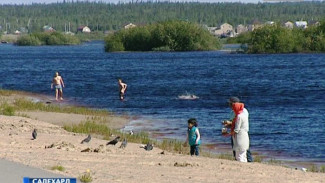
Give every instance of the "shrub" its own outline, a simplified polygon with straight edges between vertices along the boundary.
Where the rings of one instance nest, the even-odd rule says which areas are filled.
[[[19,37],[16,44],[20,46],[37,46],[41,45],[41,41],[36,37],[32,35],[27,35]]]
[[[34,33],[29,35],[21,36],[17,41],[17,45],[24,46],[29,46],[48,45],[65,45],[80,44],[80,40],[76,37],[71,35],[66,35],[59,32],[54,32],[50,33]]]
[[[65,169],[63,166],[59,165],[51,167],[51,171],[52,170],[64,171]]]
[[[106,44],[104,49],[108,52],[121,51],[165,51],[190,51],[211,50],[215,50],[220,48],[220,44],[218,39],[212,36],[207,30],[200,26],[196,24],[188,22],[182,21],[169,21],[160,23],[154,24],[143,27],[137,27],[117,32],[113,35],[108,35],[105,39]]]

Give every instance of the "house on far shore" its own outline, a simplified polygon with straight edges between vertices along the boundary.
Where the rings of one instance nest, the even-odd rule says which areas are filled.
[[[220,37],[234,37],[235,34],[234,33],[233,26],[227,23],[224,23],[220,25],[218,29],[210,29],[213,31],[211,31],[213,35]]]
[[[236,34],[239,34],[244,33],[248,31],[248,28],[245,26],[241,24],[237,25],[235,32],[236,30]]]
[[[21,31],[17,30],[13,33],[16,35],[20,35],[21,33]]]
[[[254,20],[251,24],[248,25],[248,31],[250,31],[250,32],[255,30],[256,29],[263,27],[263,24],[259,21],[258,20]]]
[[[132,23],[128,23],[130,24],[127,24],[123,26],[125,28],[123,29],[128,29],[136,27],[136,25]]]
[[[318,26],[321,24],[319,23],[321,22],[312,20],[307,23],[311,26]]]
[[[233,26],[227,23],[224,23],[220,25],[220,28],[215,30],[214,33],[216,36],[226,35],[227,34],[233,31]]]
[[[266,24],[264,25],[275,25],[274,21],[268,21],[264,23]]]
[[[50,26],[49,25],[45,25],[44,27],[43,25],[43,31],[46,32],[55,32],[56,30]]]
[[[308,24],[307,25],[307,21],[296,21],[295,24],[296,27],[306,29]]]
[[[290,22],[292,21],[288,21],[283,24],[285,28],[293,29],[294,27],[294,23]]]
[[[91,31],[89,27],[87,26],[81,26],[77,28],[77,32],[88,33],[92,32]]]

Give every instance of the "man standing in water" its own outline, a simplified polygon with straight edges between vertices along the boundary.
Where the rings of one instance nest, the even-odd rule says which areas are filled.
[[[60,98],[60,100],[63,100],[63,93],[62,88],[64,87],[64,83],[62,77],[58,74],[60,73],[56,72],[54,77],[53,78],[51,85],[51,89],[53,89],[53,84],[55,88],[55,95],[57,102]]]
[[[118,79],[119,89],[119,94],[120,100],[124,100],[124,96],[127,88],[127,84],[122,82],[122,79]]]
[[[240,103],[240,102],[239,98],[235,97],[231,97],[228,101],[228,103],[231,109],[234,103]],[[234,115],[232,111],[232,115],[231,120],[227,120],[223,121],[223,124],[228,127],[231,127],[232,126],[232,122],[234,118],[235,115]],[[249,149],[248,149],[246,153],[247,157],[247,162],[253,162],[253,158]],[[244,108],[243,111],[248,118],[249,116],[249,114],[246,108]],[[233,149],[233,137],[231,137],[231,143]],[[236,157],[235,153],[237,152],[233,151],[234,157]]]

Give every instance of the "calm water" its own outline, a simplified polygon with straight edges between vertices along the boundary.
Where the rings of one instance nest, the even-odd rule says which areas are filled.
[[[239,96],[245,103],[250,113],[250,127],[251,147],[252,151],[261,151],[272,156],[289,159],[325,162],[325,96],[325,54],[292,54],[270,55],[252,55],[230,54],[218,52],[151,53],[104,53],[102,42],[91,42],[80,46],[26,47],[18,47],[8,44],[0,44],[0,64],[1,88],[27,91],[53,95],[50,86],[51,80],[55,71],[60,71],[66,84],[65,97],[70,101],[76,102],[98,108],[105,108],[119,113],[137,116],[126,129],[143,130],[148,130],[156,137],[166,137],[184,139],[186,135],[187,118],[194,117],[198,118],[203,143],[217,145],[222,148],[230,148],[229,139],[220,135],[222,120],[229,118],[230,110],[225,101],[231,96]],[[128,85],[126,101],[122,102],[118,100],[117,78],[123,78]],[[177,96],[187,93],[194,94],[200,98],[196,100],[180,100]]]

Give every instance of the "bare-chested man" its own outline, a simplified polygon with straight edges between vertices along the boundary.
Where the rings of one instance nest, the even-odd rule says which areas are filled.
[[[54,77],[53,78],[51,85],[51,89],[53,89],[53,84],[55,88],[55,95],[57,102],[60,98],[60,100],[63,100],[63,93],[62,88],[64,87],[64,83],[62,77],[58,74],[60,73],[56,72]]]
[[[124,98],[125,93],[127,88],[127,84],[123,83],[122,80],[123,79],[118,79],[119,89],[119,93],[120,91],[119,95],[121,100],[125,99]]]

